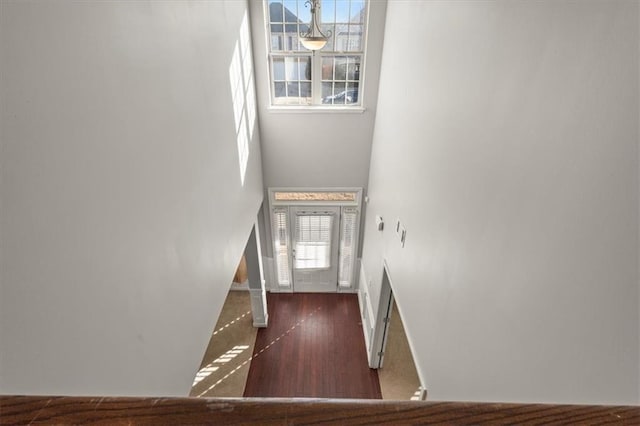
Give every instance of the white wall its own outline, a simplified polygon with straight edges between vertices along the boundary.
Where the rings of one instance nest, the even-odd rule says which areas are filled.
[[[255,219],[263,195],[258,134],[252,139],[246,181],[241,183],[230,85],[229,68],[247,2],[232,0],[211,2],[75,2],[67,1],[45,2],[2,1],[0,15],[1,102],[0,189],[1,210],[0,393],[20,394],[187,395]]]
[[[377,118],[373,144],[363,262],[374,292],[379,292],[383,258],[387,259],[395,294],[431,400],[519,401],[601,403],[639,403],[638,211],[638,2],[550,1],[532,2],[492,2],[458,1],[389,2]],[[407,228],[406,248],[401,249],[392,229],[398,216]],[[382,215],[390,225],[381,234],[375,230],[374,215]]]

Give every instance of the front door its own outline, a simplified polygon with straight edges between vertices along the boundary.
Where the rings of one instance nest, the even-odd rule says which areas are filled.
[[[293,285],[293,292],[337,292],[338,256],[338,241],[340,213],[339,207],[321,207],[291,207],[290,211],[292,235]]]

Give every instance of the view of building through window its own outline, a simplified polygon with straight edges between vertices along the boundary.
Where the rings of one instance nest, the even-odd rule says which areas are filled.
[[[268,7],[270,60],[272,105],[360,105],[360,87],[365,31],[367,0],[321,0],[319,20],[321,29],[329,38],[328,42],[321,51],[313,52],[303,47],[299,40],[300,34],[306,32],[311,18],[308,0],[268,0]]]

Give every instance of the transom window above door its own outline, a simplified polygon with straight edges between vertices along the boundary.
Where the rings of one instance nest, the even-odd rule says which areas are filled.
[[[286,201],[293,202],[297,201],[306,202],[313,202],[317,201],[319,202],[336,201],[340,202],[342,201],[346,202],[350,201],[353,202],[357,201],[358,192],[352,191],[343,192],[339,191],[314,191],[310,192],[300,191],[274,191],[273,196],[275,201]]]
[[[271,91],[271,103],[275,106],[317,106],[350,108],[361,106],[361,78],[363,72],[368,0],[319,0],[318,20],[322,32],[328,36],[328,42],[321,50],[313,51],[307,50],[300,41],[300,35],[308,31],[311,17],[310,9],[311,3],[307,0],[265,0],[267,25]]]

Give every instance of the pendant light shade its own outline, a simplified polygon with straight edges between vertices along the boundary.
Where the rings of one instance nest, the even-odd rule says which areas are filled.
[[[325,37],[303,37],[305,38],[301,38],[301,42],[304,47],[310,50],[319,50],[323,48],[326,44],[327,42],[327,38]]]
[[[306,0],[305,5],[310,7],[311,13],[311,22],[310,20],[308,31],[300,34],[300,41],[305,48],[313,51],[322,49],[326,44],[331,34],[329,30],[328,35],[323,33],[320,28],[318,22],[317,13],[319,13],[320,7],[320,0]]]

